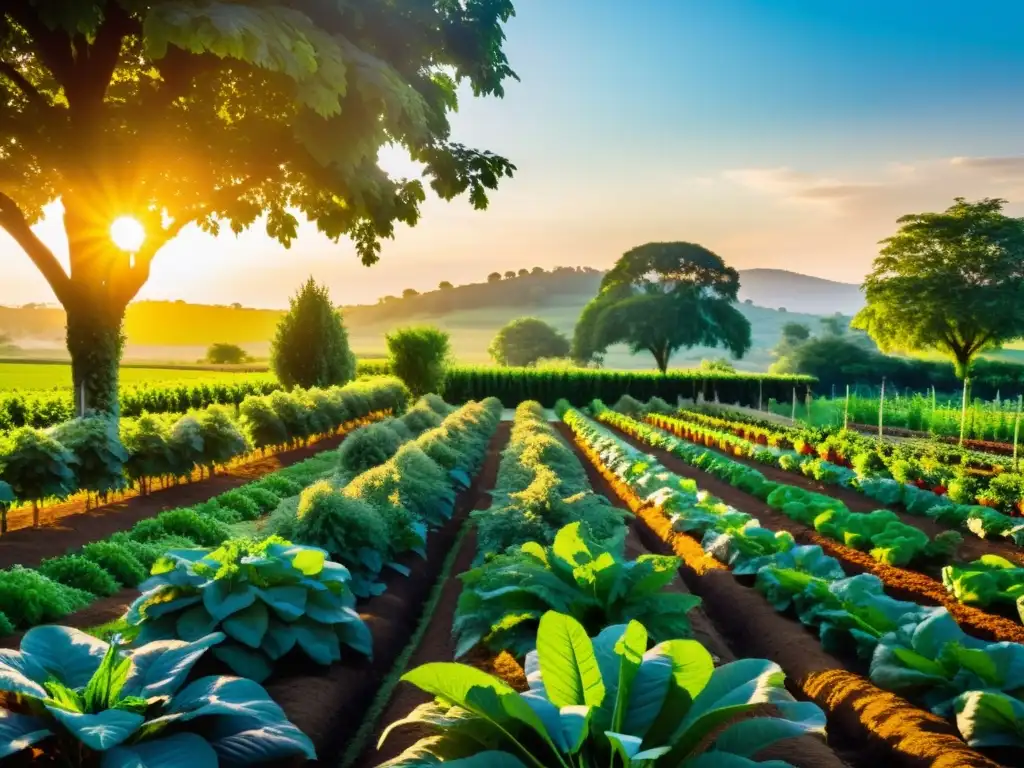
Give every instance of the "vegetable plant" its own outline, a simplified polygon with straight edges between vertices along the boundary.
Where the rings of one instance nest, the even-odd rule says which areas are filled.
[[[98,765],[102,768],[179,768],[183,766],[243,766],[299,755],[315,760],[313,745],[289,720],[258,683],[240,678],[210,676],[184,685],[189,672],[206,651],[225,638],[217,632],[191,642],[169,640],[128,650],[64,626],[35,627],[24,634],[19,651],[6,651],[0,659],[0,689],[3,693],[0,759],[35,746],[58,758],[61,764],[75,768]],[[210,724],[197,733],[204,720]]]
[[[295,648],[318,664],[327,665],[340,660],[342,644],[369,657],[372,651],[370,632],[354,609],[355,597],[349,585],[351,575],[343,565],[329,561],[324,550],[293,544],[276,536],[263,540],[232,539],[217,549],[171,550],[155,563],[152,577],[141,585],[142,595],[133,603],[125,617],[128,624],[138,629],[136,644],[175,638],[191,642],[218,630],[227,637],[212,650],[214,654],[237,674],[261,682],[273,672],[274,664]]]
[[[447,762],[468,766],[500,766],[504,768],[603,768],[611,766],[711,768],[715,766],[754,766],[756,753],[780,740],[810,733],[824,734],[825,716],[815,704],[795,701],[784,687],[784,675],[780,667],[766,660],[746,659],[715,668],[710,653],[694,640],[672,639],[648,649],[648,632],[639,621],[608,627],[592,640],[577,620],[550,610],[540,620],[535,650],[526,657],[529,691],[520,694],[500,680],[472,667],[451,663],[431,663],[408,672],[402,678],[438,698],[415,709],[409,717],[392,724],[381,737],[382,743],[395,728],[411,723],[432,732],[386,766],[408,768]],[[789,765],[774,760],[772,766]]]
[[[39,430],[25,427],[16,430],[11,434],[8,447],[0,454],[0,476],[13,489],[16,497],[33,503],[33,525],[39,527],[39,503],[49,497],[64,498],[75,490],[74,466],[77,460],[71,452],[51,436]]]
[[[988,554],[969,564],[954,564],[943,567],[942,576],[944,585],[959,601],[968,604],[986,606],[996,603],[1005,603],[1016,604],[1024,622],[1024,568],[998,555]]]
[[[624,558],[624,536],[599,548],[584,538],[579,521],[561,528],[550,548],[531,541],[512,553],[498,556],[462,575],[463,588],[456,613],[454,629],[459,640],[455,657],[461,656],[480,641],[493,651],[507,650],[518,658],[534,648],[538,621],[550,609],[569,615],[582,623],[588,634],[595,635],[605,626],[637,620],[646,626],[655,641],[690,636],[692,630],[686,614],[702,601],[690,593],[663,591],[674,579],[681,562],[680,558],[648,554],[631,561]]]

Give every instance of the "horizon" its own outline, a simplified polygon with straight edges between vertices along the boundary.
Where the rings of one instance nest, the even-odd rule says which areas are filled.
[[[849,7],[819,7],[811,15],[798,0],[781,0],[768,9],[753,0],[726,0],[711,7],[682,7],[666,0],[651,0],[624,16],[612,2],[520,0],[506,30],[509,61],[523,81],[509,84],[505,100],[462,97],[452,130],[457,140],[506,155],[519,169],[493,196],[488,212],[475,212],[463,198],[448,204],[429,196],[417,227],[399,227],[375,267],[361,267],[349,240],[333,245],[304,222],[290,251],[276,244],[256,225],[240,236],[211,237],[189,227],[159,255],[139,299],[282,308],[308,274],[327,285],[338,305],[364,303],[411,288],[427,292],[440,281],[481,282],[490,271],[571,264],[606,269],[627,249],[648,241],[687,240],[708,246],[736,269],[776,269],[859,285],[878,251],[877,242],[895,231],[899,215],[946,208],[955,196],[1007,198],[1012,215],[1024,213],[1024,156],[1017,155],[1012,126],[1024,118],[1020,95],[1024,61],[1012,33],[1024,10],[1004,2],[981,3],[985,11],[963,18],[959,5],[949,0],[932,4],[924,20],[912,9],[872,0]],[[4,234],[0,239],[0,304],[53,303],[54,296],[26,255]],[[36,229],[61,258],[67,257],[60,222],[53,210]],[[381,166],[400,175],[416,172],[406,156],[385,151]]]

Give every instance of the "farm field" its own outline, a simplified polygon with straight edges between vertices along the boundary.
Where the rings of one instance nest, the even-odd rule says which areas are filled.
[[[222,382],[266,378],[268,374],[265,365],[259,370],[260,366],[246,366],[247,370],[219,370],[215,367],[149,367],[122,365],[120,378],[122,385],[129,386],[143,384],[165,384],[182,381]],[[0,392],[12,390],[37,390],[70,389],[72,385],[70,364],[57,362],[20,362],[6,361],[0,363]]]

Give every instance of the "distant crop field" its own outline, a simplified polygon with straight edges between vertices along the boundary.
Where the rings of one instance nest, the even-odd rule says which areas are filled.
[[[0,391],[18,390],[46,390],[60,388],[70,388],[72,384],[70,365],[62,363],[8,362],[0,362]],[[121,383],[127,385],[149,383],[163,383],[200,380],[211,381],[252,377],[266,377],[266,373],[249,373],[227,370],[144,367],[122,367],[120,374]]]

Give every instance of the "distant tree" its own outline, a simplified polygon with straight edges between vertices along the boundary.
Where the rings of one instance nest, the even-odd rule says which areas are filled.
[[[787,311],[788,310],[784,307],[779,307],[777,311],[781,313],[786,313]]]
[[[288,389],[298,386],[303,388],[332,386],[342,384],[354,378],[356,369],[356,360],[349,347],[348,338],[341,315],[332,305],[326,287],[319,287],[311,276],[290,301],[290,309],[279,322],[271,348],[271,365],[279,380]]]
[[[443,388],[445,369],[450,356],[450,336],[436,327],[429,326],[399,328],[385,336],[389,354],[388,361],[390,372],[400,378],[416,396],[433,393],[440,394]]]
[[[487,276],[487,281],[491,283],[498,282],[502,279],[502,275],[498,272],[492,272]]]
[[[19,348],[14,344],[11,336],[4,333],[0,333],[0,353],[5,354],[16,352]]]
[[[455,85],[464,85],[472,95],[503,95],[503,82],[514,76],[503,50],[504,24],[514,12],[512,2],[324,2],[273,0],[221,2],[4,0],[0,5],[0,148],[3,181],[0,193],[0,224],[38,269],[66,311],[66,337],[78,402],[86,409],[118,412],[118,381],[126,307],[149,279],[154,258],[186,227],[239,232],[261,221],[268,235],[287,248],[298,235],[299,213],[333,241],[349,235],[365,265],[378,261],[381,241],[393,235],[396,223],[416,224],[426,195],[422,179],[390,178],[375,162],[381,146],[398,143],[425,167],[432,188],[445,200],[466,192],[475,208],[487,207],[487,192],[515,170],[505,159],[453,140],[449,116],[456,108]],[[31,228],[47,204],[60,199],[63,212],[51,222],[64,228],[68,268]],[[130,216],[143,235],[119,250],[110,234],[113,221]]]
[[[393,303],[399,300],[398,296],[391,295],[387,295],[380,298],[379,301],[380,304],[386,304]]]
[[[517,273],[519,277],[524,277],[529,275],[530,274],[530,270],[525,268],[520,268]]]
[[[438,286],[440,290],[448,290],[454,287],[452,283],[448,281],[441,281]]]
[[[826,334],[834,336],[840,336],[845,334],[849,326],[847,321],[839,312],[832,316],[821,318],[820,322]]]
[[[733,373],[737,370],[730,362],[724,359],[719,358],[717,359],[702,359],[699,370],[724,373]]]
[[[531,274],[536,275],[544,274],[545,272],[544,268],[539,266],[535,266],[531,271]]]
[[[811,334],[810,330],[807,325],[796,322],[786,322],[782,328],[782,335],[783,341],[792,344],[798,344],[810,338]]]
[[[235,302],[230,305],[232,309],[239,310],[243,308],[242,304],[237,302]]]
[[[535,317],[525,317],[512,320],[502,328],[494,338],[488,350],[490,355],[499,365],[516,366],[528,366],[543,358],[557,358],[566,357],[570,352],[570,343],[565,337],[549,324]]]
[[[420,295],[419,291],[412,288],[408,288],[403,290],[402,294],[402,298],[408,299],[416,296]]]
[[[250,356],[239,346],[227,343],[214,343],[208,348],[205,358],[206,362],[213,364],[240,364],[250,361]]]
[[[739,285],[739,274],[718,256],[701,246],[689,243],[650,243],[628,251],[602,279],[598,296],[586,305],[576,326],[573,344],[573,359],[584,362],[596,359],[613,343],[626,343],[634,354],[644,351],[652,353],[659,371],[666,372],[671,355],[677,350],[697,346],[723,346],[738,358],[751,347],[751,324],[734,306]]]
[[[899,231],[887,240],[864,284],[867,304],[854,319],[853,326],[866,331],[883,351],[936,351],[951,359],[957,376],[963,380],[965,402],[968,398],[971,367],[980,353],[1024,335],[1024,219],[1009,217],[1002,213],[1006,200],[986,198],[974,203],[957,197],[953,205],[941,213],[912,214],[899,218]],[[961,443],[964,435],[964,423],[961,419]]]
[[[743,302],[745,305],[752,306],[753,304],[753,300],[748,298]]]
[[[514,279],[516,276],[516,272],[513,270],[509,270],[504,273],[505,280],[506,279]]]

